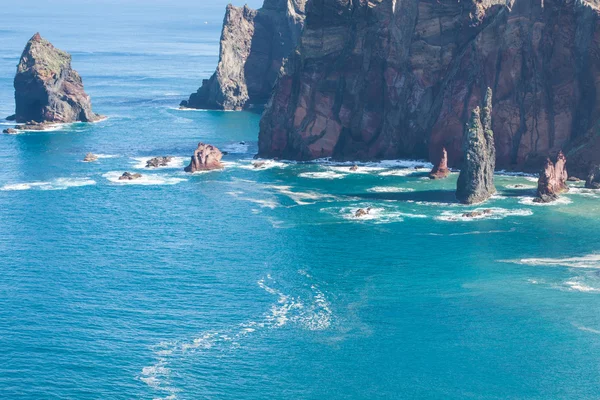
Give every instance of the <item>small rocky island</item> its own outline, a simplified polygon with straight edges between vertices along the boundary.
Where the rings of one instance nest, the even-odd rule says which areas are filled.
[[[448,156],[446,148],[442,148],[439,162],[433,168],[429,175],[429,178],[435,180],[447,178],[450,174],[450,171],[448,167]]]
[[[494,135],[492,129],[492,91],[489,87],[485,95],[482,111],[479,107],[472,111],[470,120],[465,127],[463,142],[463,162],[457,184],[456,198],[462,203],[467,204],[480,203],[490,198],[496,191],[494,184],[494,175],[496,156],[495,152]]]
[[[16,109],[14,115],[7,118],[23,125],[16,125],[15,130],[45,130],[50,124],[78,122],[95,122],[100,120],[104,117],[93,113],[90,98],[84,90],[83,83],[80,76],[71,66],[71,56],[67,53],[56,48],[49,42],[36,33],[28,42],[21,56],[14,81]],[[5,133],[16,133],[12,130]]]
[[[194,173],[193,172],[214,170],[223,168],[221,161],[223,154],[219,149],[209,144],[199,143],[197,148],[191,158],[191,163],[185,168],[185,172]]]
[[[568,179],[568,173],[566,167],[567,159],[561,150],[557,155],[557,159],[555,163],[548,157],[539,176],[538,182],[537,197],[533,200],[538,203],[549,203],[558,199],[560,194],[568,191],[569,189],[566,183]]]

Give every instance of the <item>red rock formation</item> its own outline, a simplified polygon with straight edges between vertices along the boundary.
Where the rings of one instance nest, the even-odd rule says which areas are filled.
[[[294,159],[311,159],[328,156],[338,159],[374,159],[408,157],[427,157],[434,160],[443,145],[449,150],[449,166],[458,166],[462,158],[461,137],[471,110],[481,103],[487,86],[495,93],[493,121],[498,168],[536,170],[546,155],[565,147],[571,160],[573,152],[586,151],[586,146],[571,146],[583,136],[583,145],[594,140],[595,151],[586,152],[586,162],[600,158],[600,135],[588,134],[600,120],[600,96],[596,95],[600,74],[600,32],[598,8],[592,0],[463,0],[393,0],[370,1],[322,0],[309,2],[304,32],[296,55],[287,63],[262,120],[259,138],[259,156]]]
[[[554,201],[558,198],[559,194],[563,193],[569,190],[566,182],[568,178],[566,167],[566,158],[561,150],[557,157],[556,163],[553,163],[550,158],[547,158],[538,180],[538,186],[536,202],[546,203]]]
[[[450,172],[447,164],[448,160],[448,155],[445,146],[442,150],[440,159],[438,163],[434,167],[430,173],[429,176],[430,179],[443,179],[449,176]]]
[[[199,143],[197,148],[194,152],[194,154],[191,159],[191,163],[185,168],[185,172],[194,173],[192,172],[220,169],[224,167],[221,162],[222,156],[221,151],[214,146],[202,143]]]

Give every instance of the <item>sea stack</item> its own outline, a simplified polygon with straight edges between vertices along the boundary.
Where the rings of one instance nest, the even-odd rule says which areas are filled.
[[[586,188],[591,189],[600,189],[600,165],[596,165],[591,168],[591,169],[588,175],[585,185]]]
[[[191,163],[185,168],[185,172],[193,173],[199,171],[205,171],[219,169],[223,169],[223,164],[221,163],[222,155],[221,151],[217,148],[211,145],[200,143],[191,158]]]
[[[492,129],[492,90],[488,87],[485,97],[482,111],[479,107],[472,111],[470,120],[465,127],[463,139],[463,162],[457,184],[456,198],[462,203],[467,204],[481,203],[491,197],[496,191],[494,184],[495,154],[494,135]]]
[[[85,122],[99,121],[102,117],[92,111],[90,97],[85,93],[81,77],[71,66],[71,56],[67,53],[54,47],[50,42],[42,38],[37,32],[28,42],[22,54],[14,81],[16,109],[15,115],[8,118],[17,122],[30,125],[56,123]]]
[[[247,7],[236,7],[231,4],[227,6],[220,42],[220,53],[218,66],[211,78],[203,81],[202,86],[185,101],[180,104],[182,108],[229,110],[240,110],[256,105],[264,105],[268,100],[283,63],[297,45],[304,24],[305,0],[265,0],[262,9],[256,10]]]
[[[548,157],[540,173],[538,181],[537,198],[533,201],[540,203],[548,203],[557,200],[560,194],[569,190],[566,182],[568,178],[568,174],[566,168],[566,158],[561,150],[558,154],[556,164]]]
[[[442,148],[440,160],[434,167],[430,173],[429,176],[430,179],[443,179],[448,177],[450,173],[448,166],[448,156],[446,148]]]

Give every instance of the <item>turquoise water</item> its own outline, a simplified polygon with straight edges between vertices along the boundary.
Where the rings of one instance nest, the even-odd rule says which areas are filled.
[[[111,118],[94,125],[74,124],[52,132],[0,135],[0,392],[5,399],[405,399],[598,398],[600,386],[600,254],[597,250],[600,195],[577,188],[552,207],[531,204],[535,178],[498,176],[499,195],[482,207],[494,210],[483,219],[467,220],[461,214],[479,207],[459,206],[452,201],[456,175],[440,183],[426,179],[426,162],[394,161],[363,165],[353,174],[348,165],[269,162],[260,170],[252,167],[260,115],[249,113],[180,111],[175,108],[215,67],[223,4],[153,4],[142,11],[134,4],[71,8],[67,5],[27,10],[18,6],[6,10],[0,37],[0,115],[9,115],[13,108],[12,79],[22,46],[37,29],[59,47],[70,51],[97,111]],[[229,152],[224,171],[187,175],[181,170],[199,140],[212,143]],[[144,160],[163,154],[177,157],[170,167],[146,172]],[[144,178],[131,184],[115,181],[123,171],[141,172]],[[89,150],[103,156],[96,164],[80,162]],[[352,217],[358,207],[374,208],[364,220]]]

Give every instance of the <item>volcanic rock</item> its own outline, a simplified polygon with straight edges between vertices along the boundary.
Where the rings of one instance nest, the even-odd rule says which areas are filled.
[[[138,173],[134,173],[124,172],[122,176],[118,178],[120,179],[118,180],[134,180],[138,179],[142,177],[142,175]]]
[[[211,145],[200,143],[191,158],[191,163],[185,168],[185,172],[189,172],[191,173],[199,171],[205,171],[219,169],[223,169],[223,164],[221,163],[222,155],[221,151],[217,148]]]
[[[533,200],[538,203],[548,203],[557,200],[560,194],[569,190],[566,184],[568,174],[566,168],[566,158],[561,150],[558,155],[556,163],[553,163],[551,159],[547,158],[545,163],[540,173],[538,181],[537,197]]]
[[[265,0],[262,8],[258,10],[251,9],[247,6],[241,7],[227,6],[220,42],[220,55],[217,69],[210,79],[204,80],[199,90],[191,95],[189,100],[181,102],[181,107],[186,108],[240,110],[255,105],[263,105],[267,102],[285,59],[290,55],[298,42],[303,26],[306,0]]]
[[[92,153],[87,153],[83,160],[85,162],[93,162],[98,160],[98,156]]]
[[[429,176],[430,179],[443,179],[449,176],[450,172],[448,165],[448,156],[446,148],[442,148],[440,160],[430,173]]]
[[[146,166],[146,168],[157,168],[163,166],[168,166],[168,164],[172,161],[172,157],[167,156],[165,157],[156,157],[151,159],[147,161]]]
[[[471,114],[471,120],[465,127],[463,141],[463,150],[464,158],[457,184],[456,198],[462,203],[469,204],[483,202],[493,195],[496,191],[494,184],[495,156],[494,133],[492,129],[492,90],[488,88],[481,111],[478,106]]]
[[[297,50],[285,65],[260,124],[259,156],[301,160],[329,157],[339,160],[418,158],[436,159],[442,145],[448,150],[450,167],[459,167],[462,157],[461,138],[471,110],[481,103],[487,86],[496,94],[493,115],[498,168],[537,171],[545,156],[564,148],[571,161],[581,162],[582,176],[588,174],[590,162],[600,164],[600,138],[595,129],[600,121],[600,97],[597,93],[600,76],[600,21],[598,2],[590,0],[465,0],[461,1],[385,0],[356,1],[342,0],[318,0],[307,4],[305,27]]]
[[[82,80],[78,73],[71,68],[71,56],[67,53],[56,48],[49,42],[36,33],[28,42],[22,54],[14,81],[16,109],[14,119],[21,123],[27,122],[32,125],[31,121],[38,123],[66,123],[79,121],[84,122],[93,122],[103,118],[92,112],[90,97],[85,93]],[[23,129],[32,129],[30,125]],[[43,126],[37,126],[42,130]]]
[[[364,209],[360,208],[355,212],[355,216],[356,218],[360,218],[366,216],[370,214],[371,208]]]
[[[597,165],[593,166],[588,175],[585,185],[586,188],[593,189],[600,189],[600,165]]]

